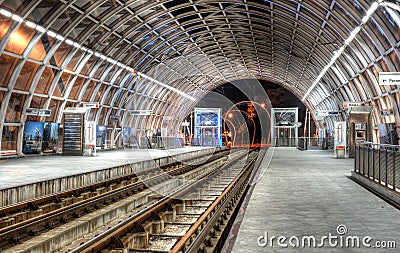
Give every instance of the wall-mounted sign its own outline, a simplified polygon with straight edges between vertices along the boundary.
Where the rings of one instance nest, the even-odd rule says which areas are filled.
[[[40,116],[47,117],[51,115],[51,110],[43,109],[33,108],[29,108],[25,110],[25,114],[27,115]]]
[[[318,118],[323,117],[321,118],[328,116],[328,111],[324,110],[316,110],[316,115]]]
[[[393,109],[387,109],[385,110],[381,110],[380,113],[381,117],[384,117],[393,115]]]
[[[98,109],[99,107],[99,102],[89,102],[87,103],[83,103],[83,107],[87,109]]]
[[[109,119],[111,120],[109,121],[117,122],[119,120],[120,116],[118,115],[110,115]]]
[[[360,102],[345,102],[344,101],[343,106],[345,109],[352,107],[360,106],[363,104]]]
[[[186,122],[182,122],[181,125],[187,127],[191,124],[190,123],[185,121]]]
[[[37,108],[28,108],[25,110],[25,114],[28,115],[32,115],[37,116],[39,113],[39,109]]]
[[[130,111],[131,115],[152,115],[153,113],[153,111],[151,110],[130,110],[129,113]]]
[[[39,116],[49,117],[51,114],[51,110],[40,109],[38,113],[38,117]]]
[[[382,72],[380,73],[379,74],[379,85],[400,85],[400,72]]]
[[[325,117],[337,115],[340,113],[338,111],[334,111],[320,110],[316,110],[316,115],[318,120],[322,120]]]
[[[339,112],[337,111],[330,111],[329,110],[328,115],[339,115]]]

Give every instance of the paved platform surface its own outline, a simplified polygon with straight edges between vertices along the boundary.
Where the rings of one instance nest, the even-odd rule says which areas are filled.
[[[0,189],[4,189],[27,184],[88,172],[109,168],[126,164],[155,159],[189,152],[197,150],[204,149],[203,147],[186,147],[182,148],[168,150],[146,149],[126,149],[107,151],[103,151],[97,152],[97,157],[71,156],[64,156],[60,155],[52,156],[42,156],[22,158],[6,160],[0,160]]]
[[[255,186],[245,211],[241,221],[239,216],[235,223],[236,229],[231,230],[230,239],[225,245],[224,252],[232,252],[237,253],[252,252],[400,252],[400,211],[388,204],[348,178],[353,167],[354,159],[334,159],[332,151],[301,151],[290,148],[271,148],[268,152],[273,155],[268,167],[268,159],[264,159],[263,166],[266,171]],[[388,245],[389,241],[396,241],[397,249],[379,249],[375,246],[378,240]],[[360,247],[354,247],[350,235],[360,239]],[[316,238],[316,247],[309,247],[307,236],[312,241],[311,235]],[[278,246],[278,236],[285,236],[286,240],[281,242],[283,247]],[[269,243],[265,246],[266,232],[269,242],[274,235],[273,246]],[[322,236],[329,237],[331,233],[331,242]],[[296,239],[300,239],[298,248]],[[339,245],[342,237],[343,246]],[[361,242],[366,239],[366,246]],[[341,231],[346,227],[347,233]],[[304,238],[305,243],[301,243]],[[318,247],[319,243],[323,247]],[[369,243],[372,247],[367,247]]]

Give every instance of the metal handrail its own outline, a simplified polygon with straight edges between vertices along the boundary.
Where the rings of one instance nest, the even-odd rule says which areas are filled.
[[[355,153],[354,172],[368,178],[378,184],[383,185],[388,188],[392,190],[396,190],[398,185],[400,185],[400,177],[396,177],[400,172],[400,145],[382,144],[368,142],[364,142],[362,143],[355,143]]]

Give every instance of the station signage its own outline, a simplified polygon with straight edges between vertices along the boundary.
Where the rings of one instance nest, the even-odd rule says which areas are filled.
[[[51,115],[51,110],[45,109],[31,108],[29,108],[25,110],[25,114],[27,115],[36,116],[40,116],[47,117]]]
[[[130,110],[129,113],[130,111],[131,115],[153,115],[153,111],[151,110]]]
[[[316,116],[319,118],[327,117],[328,115],[328,111],[324,110],[316,110]]]
[[[28,108],[25,110],[25,114],[27,115],[31,115],[36,116],[39,114],[39,109],[37,108]]]
[[[380,72],[379,75],[379,85],[400,85],[400,72]]]
[[[49,117],[51,114],[51,110],[40,109],[38,115],[38,116]]]
[[[393,109],[387,109],[385,110],[381,110],[380,113],[381,117],[384,117],[393,115]]]
[[[322,110],[316,110],[316,114],[317,118],[321,119],[325,117],[337,115],[340,113],[338,111],[334,111]]]
[[[110,120],[114,122],[117,122],[119,120],[120,116],[118,115],[110,115]]]
[[[360,102],[345,102],[344,101],[343,106],[345,109],[352,107],[362,106],[362,103]]]
[[[98,109],[100,105],[99,106],[99,102],[90,102],[86,103],[83,103],[83,107],[87,109]]]

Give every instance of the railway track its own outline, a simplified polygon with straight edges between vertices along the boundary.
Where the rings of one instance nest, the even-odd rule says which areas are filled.
[[[219,252],[229,231],[231,225],[255,173],[254,167],[259,151],[253,151],[248,154],[245,150],[228,162],[196,177],[182,185],[178,189],[166,196],[158,199],[150,205],[117,224],[111,227],[87,241],[72,245],[65,252],[75,253],[80,252],[101,252],[105,253],[130,252]]]
[[[189,179],[208,170],[207,166],[218,166],[226,160],[230,150],[222,150],[207,160],[197,157],[190,161],[185,161],[185,164],[177,162],[160,168],[155,168],[103,182],[93,185],[56,194],[6,207],[0,208],[0,218],[5,219],[13,217],[13,221],[10,225],[0,228],[0,252],[15,252],[22,249],[29,253],[29,248],[46,249],[38,252],[47,252],[55,250],[68,242],[67,238],[62,239],[59,244],[53,245],[54,241],[47,242],[51,249],[46,246],[35,246],[30,242],[43,235],[50,234],[57,229],[62,231],[67,224],[91,219],[86,217],[115,204],[122,203],[114,212],[129,213],[133,210],[138,210],[142,207],[156,201],[158,193],[164,194],[181,184],[181,175],[186,175]],[[92,224],[92,230],[110,223],[105,217],[100,224]],[[124,216],[121,214],[116,214],[115,217]],[[196,165],[189,165],[195,161]]]

